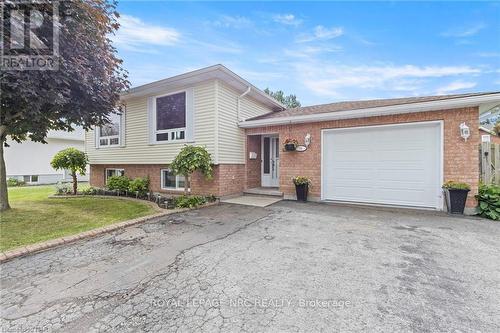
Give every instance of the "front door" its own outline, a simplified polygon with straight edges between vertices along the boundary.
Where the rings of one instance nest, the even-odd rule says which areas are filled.
[[[262,165],[261,169],[262,173],[262,187],[279,187],[279,138],[276,136],[262,136],[262,145],[261,149],[262,153]]]

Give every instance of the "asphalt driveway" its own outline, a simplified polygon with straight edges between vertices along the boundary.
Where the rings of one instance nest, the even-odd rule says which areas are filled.
[[[422,212],[407,212],[345,207],[310,203],[281,202],[266,208],[260,208],[226,204],[192,211],[5,263],[1,265],[1,331],[66,331],[79,332],[102,331],[138,331],[311,332],[315,331],[426,332],[500,332],[500,223],[472,218],[457,218]]]

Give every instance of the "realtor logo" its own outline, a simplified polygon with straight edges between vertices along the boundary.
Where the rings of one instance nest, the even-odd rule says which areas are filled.
[[[58,70],[59,43],[59,26],[58,1],[38,0],[3,0],[0,4],[1,25],[0,38],[0,70]]]

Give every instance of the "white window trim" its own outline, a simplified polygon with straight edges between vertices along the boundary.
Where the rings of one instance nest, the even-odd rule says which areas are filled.
[[[100,136],[100,126],[96,126],[95,129],[95,144],[96,148],[110,148],[123,147],[124,145],[124,135],[123,131],[124,127],[124,111],[122,111],[122,113],[118,115],[119,117],[118,126],[118,135],[108,136]],[[115,139],[115,138],[119,139],[117,144],[110,144],[111,140],[111,139]],[[100,139],[106,139],[108,143],[107,145],[101,145],[100,141],[102,140]]]
[[[35,184],[39,182],[39,176],[40,175],[23,175],[23,177],[22,181],[26,181],[24,179],[25,176],[29,177],[29,181],[25,183],[31,184]],[[33,177],[35,176],[38,177],[38,180],[37,181],[33,181]]]
[[[108,170],[116,170],[114,171],[118,170],[123,172],[124,174],[124,169],[122,168],[106,168],[105,171],[105,184],[107,184],[108,178]]]
[[[193,142],[194,134],[194,104],[193,91],[192,87],[187,89],[181,90],[151,97],[148,101],[149,128],[150,140],[150,144],[156,145],[157,144],[169,144]],[[157,126],[156,121],[157,117],[156,102],[157,98],[178,94],[180,93],[185,93],[186,98],[185,107],[186,105],[185,116],[185,121],[186,127],[163,130],[156,130]],[[184,139],[176,139],[172,140],[171,136],[174,131],[176,136],[179,131],[184,131]],[[168,132],[169,139],[165,141],[158,141],[156,138],[157,134],[164,134]]]
[[[184,191],[184,187],[179,187],[179,177],[182,175],[176,175],[176,179],[175,184],[176,182],[176,187],[164,187],[164,171],[171,172],[172,172],[171,169],[165,168],[160,170],[161,174],[161,182],[160,186],[162,190],[177,191]],[[188,188],[188,191],[190,191],[190,188]]]

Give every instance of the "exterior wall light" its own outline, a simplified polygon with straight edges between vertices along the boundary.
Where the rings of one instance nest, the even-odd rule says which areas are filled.
[[[460,133],[462,138],[466,141],[470,136],[470,129],[464,122],[460,124]]]
[[[311,142],[311,135],[308,133],[305,137],[304,142],[304,144],[307,148],[310,144]]]

